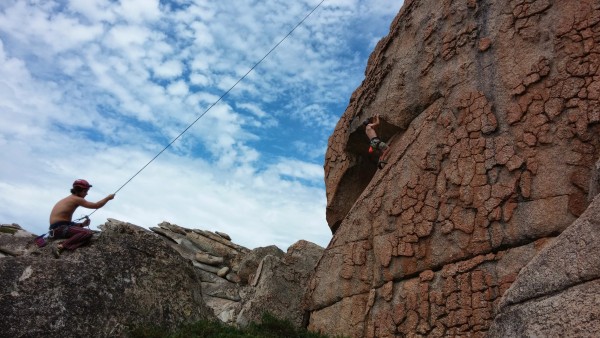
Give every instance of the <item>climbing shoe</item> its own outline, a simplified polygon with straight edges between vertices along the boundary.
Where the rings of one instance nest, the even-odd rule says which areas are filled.
[[[387,165],[387,162],[385,161],[381,161],[381,159],[378,163],[378,167],[379,169],[383,169],[386,163]]]

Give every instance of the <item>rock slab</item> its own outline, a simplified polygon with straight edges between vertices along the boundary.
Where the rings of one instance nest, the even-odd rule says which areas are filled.
[[[43,248],[33,255],[0,258],[0,280],[3,287],[0,303],[0,332],[7,337],[124,337],[129,329],[136,326],[159,325],[166,327],[174,327],[182,323],[214,318],[213,314],[204,304],[199,276],[192,266],[154,234],[137,226],[112,220],[106,223],[100,235],[90,245],[71,252],[64,252],[58,260],[50,254],[50,247]]]
[[[492,0],[407,0],[390,26],[390,33],[377,44],[366,66],[364,82],[355,90],[329,141],[324,166],[327,200],[326,217],[333,236],[310,281],[307,306],[310,312],[309,329],[333,335],[340,334],[352,337],[445,336],[486,337],[502,298],[523,267],[585,212],[597,188],[597,164],[600,154],[600,3],[596,0],[569,1],[549,0]],[[376,158],[368,153],[369,144],[361,122],[378,113],[382,119],[377,133],[391,148],[387,164],[383,170],[376,169]]]
[[[560,337],[577,337],[592,336],[600,334],[600,254],[600,196],[597,196],[583,215],[525,266],[500,301],[498,312],[489,332],[489,337],[547,337],[556,336],[560,333]]]

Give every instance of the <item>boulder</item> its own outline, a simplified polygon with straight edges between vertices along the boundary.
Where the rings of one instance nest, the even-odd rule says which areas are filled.
[[[212,238],[204,235],[195,231],[186,233],[186,238],[189,240],[201,250],[205,252],[214,256],[225,257],[230,259],[238,255],[239,253],[237,250],[229,246],[223,244],[218,241],[216,241]]]
[[[220,277],[225,278],[230,271],[230,268],[228,267],[223,267],[217,271],[217,275]]]
[[[274,246],[250,250],[234,243],[222,236],[205,230],[185,228],[165,221],[149,231],[131,224],[109,219],[94,236],[92,245],[71,252],[67,251],[56,261],[51,254],[51,247],[60,241],[51,240],[48,247],[38,248],[33,242],[35,236],[15,224],[0,226],[0,257],[29,259],[22,267],[12,261],[2,261],[0,272],[6,271],[6,283],[14,285],[11,295],[34,301],[46,301],[50,296],[59,299],[61,306],[60,315],[77,316],[70,307],[85,307],[84,316],[93,315],[97,318],[109,316],[105,313],[117,307],[124,307],[108,317],[117,328],[110,332],[118,335],[133,326],[151,324],[172,327],[186,321],[215,317],[226,323],[236,325],[260,320],[263,311],[267,311],[298,325],[302,324],[304,313],[301,303],[309,274],[322,254],[323,248],[303,240],[290,247],[286,253]],[[101,305],[101,309],[89,309],[91,300],[80,306],[76,301],[66,308],[67,296],[56,297],[56,292],[66,294],[66,288],[74,286],[72,281],[94,285],[84,290],[100,294],[94,301]],[[45,264],[60,269],[84,270],[89,276],[74,276],[70,274],[59,277],[54,268],[49,277],[40,272]],[[109,330],[100,325],[97,329],[87,328],[78,330],[76,337],[87,333],[94,335],[99,330]],[[56,282],[56,290],[51,292],[42,288],[48,283],[37,283],[43,278]],[[52,320],[36,321],[36,330],[42,331],[53,324]],[[84,317],[57,326],[57,331],[84,322]],[[1,305],[12,306],[13,302],[21,302],[21,298],[5,298]],[[128,296],[110,304],[106,304],[120,292],[125,292]],[[46,312],[30,309],[22,313],[38,316]],[[16,309],[21,311],[19,306],[31,306],[30,302],[22,302]],[[169,290],[168,285],[178,285],[177,290]],[[113,263],[110,258],[119,257],[119,262]],[[262,263],[264,257],[276,258]],[[248,285],[248,278],[254,279],[253,285]],[[40,297],[30,297],[40,290]],[[171,293],[172,299],[164,300]],[[243,282],[239,272],[245,277]],[[124,311],[127,315],[119,317]]]
[[[288,319],[297,326],[304,326],[306,317],[302,301],[306,290],[308,278],[322,254],[323,248],[315,244],[302,240],[289,247],[286,253],[274,245],[250,250],[231,242],[230,237],[218,232],[214,233],[199,229],[190,229],[166,222],[151,230],[160,235],[166,243],[188,260],[196,268],[202,279],[202,292],[207,305],[221,321],[234,325],[245,326],[251,321],[261,321],[263,312],[269,312],[280,318]]]
[[[213,256],[209,254],[201,252],[197,252],[195,255],[195,258],[198,262],[217,266],[224,263],[224,259],[221,257]]]
[[[276,317],[288,320],[297,327],[304,327],[305,315],[304,307],[302,302],[307,290],[306,284],[314,269],[324,249],[316,244],[305,241],[300,241],[289,247],[287,253],[281,257],[273,255],[267,255],[262,259],[256,272],[252,284],[252,296],[245,301],[240,312],[237,317],[236,323],[241,326],[245,326],[250,322],[260,322],[263,314],[267,311]]]
[[[355,337],[436,336],[485,336],[494,319],[499,301],[523,267],[585,212],[594,190],[589,183],[598,173],[595,165],[600,157],[600,84],[597,73],[600,68],[600,7],[597,1],[533,0],[529,1],[407,0],[390,26],[390,32],[376,46],[367,63],[364,79],[349,99],[349,103],[329,139],[324,166],[327,204],[326,217],[333,236],[310,280],[306,304],[310,312],[309,329],[327,334]],[[369,153],[369,143],[361,122],[379,113],[378,136],[390,146],[388,164],[382,169],[377,169],[377,156]],[[588,284],[579,294],[593,290],[594,284]]]
[[[37,246],[32,242],[37,236],[23,229],[17,224],[0,224],[0,257],[13,256],[11,257],[26,255],[36,251]]]
[[[131,224],[110,219],[90,245],[71,251],[66,251],[56,260],[50,252],[50,246],[34,250],[33,254],[0,258],[0,281],[3,286],[3,295],[0,299],[0,332],[6,337],[30,337],[34,336],[55,337],[112,337],[123,336],[131,327],[157,325],[174,328],[182,323],[215,318],[203,301],[200,276],[196,270],[162,240],[151,232]]]
[[[254,274],[263,258],[269,255],[276,257],[284,257],[284,252],[275,245],[265,247],[261,247],[254,249],[242,257],[240,261],[238,271],[238,275],[241,280],[241,284],[248,284],[250,279]]]
[[[229,324],[235,323],[237,313],[240,311],[243,299],[242,298],[243,292],[240,286],[236,283],[220,277],[215,273],[209,272],[202,270],[197,270],[202,277],[202,285],[203,297],[208,307],[211,308],[216,317],[223,322]]]
[[[594,336],[600,333],[600,292],[600,226],[600,196],[597,196],[584,214],[527,264],[521,271],[511,286],[500,300],[498,311],[487,337],[543,337],[556,336],[559,332],[562,337]]]
[[[220,268],[210,265],[202,263],[196,261],[192,261],[192,265],[195,267],[207,272],[212,272],[210,273],[218,274],[218,271],[220,271]]]
[[[219,234],[204,230],[198,229],[193,229],[192,231],[210,239],[221,244],[229,247],[241,253],[246,253],[250,250],[242,246],[236,244],[231,241],[231,237],[228,235],[223,233]]]
[[[231,237],[226,233],[217,231],[214,233],[225,239],[229,241],[231,241]]]

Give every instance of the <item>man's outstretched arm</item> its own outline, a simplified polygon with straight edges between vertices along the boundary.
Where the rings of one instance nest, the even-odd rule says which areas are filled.
[[[115,196],[114,194],[110,194],[103,199],[97,202],[90,202],[84,199],[81,200],[80,206],[91,209],[98,209],[102,207],[110,200],[112,200]]]

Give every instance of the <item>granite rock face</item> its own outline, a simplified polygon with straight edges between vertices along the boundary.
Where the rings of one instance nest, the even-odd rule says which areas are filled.
[[[251,322],[260,322],[265,311],[301,327],[306,317],[302,302],[307,289],[307,282],[323,252],[324,248],[301,239],[284,252],[275,246],[270,246],[251,250],[232,242],[228,234],[197,229],[190,229],[164,222],[149,230],[110,218],[94,236],[91,245],[63,253],[58,260],[51,255],[51,248],[59,242],[51,239],[46,247],[38,248],[33,242],[35,236],[15,224],[0,225],[0,283],[6,286],[0,298],[1,331],[16,337],[37,335],[75,337],[87,336],[108,337],[124,335],[129,328],[148,324],[173,327],[185,322],[207,319],[218,319],[230,325],[244,326]]]
[[[259,247],[252,250],[233,243],[230,236],[224,233],[185,228],[166,222],[150,229],[161,235],[164,240],[192,264],[201,276],[203,297],[207,305],[222,322],[243,327],[252,322],[260,322],[264,313],[268,312],[278,318],[285,319],[299,327],[305,322],[305,313],[302,301],[307,289],[308,280],[322,254],[324,249],[316,244],[301,240],[289,247],[285,253],[276,246]]]
[[[158,325],[166,327],[174,327],[182,323],[214,318],[213,314],[203,301],[199,274],[157,236],[146,230],[130,224],[110,220],[103,227],[102,233],[95,239],[93,244],[71,252],[65,252],[59,259],[55,259],[50,252],[51,246],[38,249],[31,241],[35,236],[31,234],[24,254],[0,258],[0,278],[4,289],[0,298],[0,330],[2,337],[113,337],[125,336],[129,329],[137,326]]]
[[[600,254],[600,195],[593,202],[583,215],[524,267],[500,301],[497,314],[489,332],[489,337],[549,337],[559,334],[563,337],[571,337],[594,336],[600,334]]]
[[[238,273],[240,277],[242,284],[247,284],[253,280],[255,276],[254,275],[258,268],[261,262],[266,256],[271,255],[280,258],[284,256],[284,252],[276,246],[270,246],[264,247],[257,248],[248,254],[241,260]]]
[[[237,317],[237,325],[244,326],[251,321],[257,322],[261,319],[264,309],[270,309],[271,313],[277,314],[280,318],[288,320],[297,327],[305,326],[305,314],[302,303],[303,297],[307,291],[307,282],[323,252],[323,248],[313,243],[302,240],[290,246],[284,256],[268,255],[261,260],[250,286],[244,289],[252,297],[248,297]]]
[[[29,245],[36,236],[23,229],[17,224],[2,224],[0,227],[0,258],[5,257],[13,257],[27,254],[35,250],[35,246]]]
[[[505,0],[489,1],[459,0],[407,0],[392,24],[389,35],[379,42],[369,60],[362,85],[356,90],[330,139],[324,166],[327,192],[327,220],[334,235],[310,282],[306,305],[310,313],[309,330],[359,337],[486,335],[503,296],[522,269],[585,211],[597,188],[597,164],[600,152],[600,1]],[[378,171],[361,122],[377,113],[383,121],[377,132],[391,147],[388,166]]]

